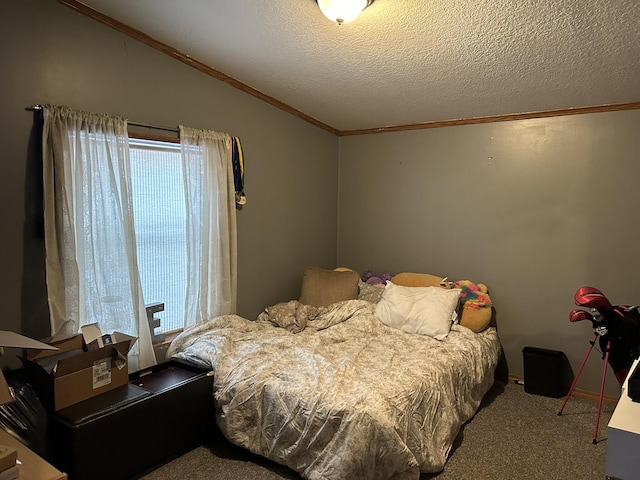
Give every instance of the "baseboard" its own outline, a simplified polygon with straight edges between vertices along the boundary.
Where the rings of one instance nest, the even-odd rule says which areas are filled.
[[[571,395],[577,397],[595,401],[598,401],[600,396],[599,392],[593,392],[576,388],[575,387]],[[606,404],[615,406],[619,400],[619,396],[615,396],[603,395],[602,402]],[[525,380],[521,377],[509,374],[508,379],[509,382],[522,382]]]

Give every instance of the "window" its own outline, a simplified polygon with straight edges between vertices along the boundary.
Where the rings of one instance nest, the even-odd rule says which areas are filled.
[[[166,332],[181,329],[218,316],[235,312],[237,294],[237,238],[234,183],[234,139],[225,133],[179,126],[180,147],[161,141],[130,141],[126,119],[50,105],[43,107],[43,186],[47,288],[52,336],[63,339],[77,334],[83,324],[98,322],[103,332],[118,331],[139,337],[128,355],[132,371],[154,365],[155,359],[145,303],[162,301],[166,306],[162,329]]]
[[[186,249],[186,217],[184,181],[181,160],[180,145],[170,142],[129,138],[133,204],[138,266],[146,305],[164,303],[164,310],[155,315],[161,320],[160,325],[153,333],[157,335],[182,329],[184,322],[187,254]]]

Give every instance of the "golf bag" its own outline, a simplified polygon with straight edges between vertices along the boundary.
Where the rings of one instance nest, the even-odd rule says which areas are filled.
[[[561,415],[573,391],[588,358],[598,338],[598,342],[602,352],[604,361],[598,407],[592,443],[596,445],[597,441],[607,367],[607,363],[610,365],[619,383],[623,384],[634,361],[639,357],[640,349],[640,313],[637,306],[612,305],[606,297],[596,288],[585,286],[578,289],[574,297],[576,305],[590,309],[575,309],[570,312],[568,319],[572,322],[591,320],[595,333],[589,347],[558,414]]]
[[[617,380],[622,385],[633,362],[640,355],[640,311],[638,306],[612,305],[603,293],[596,288],[585,286],[578,289],[574,297],[576,305],[590,309],[589,310],[577,309],[571,311],[569,317],[571,322],[586,320],[591,321],[596,334],[599,338],[598,342],[604,358],[608,351],[608,363],[612,369]]]

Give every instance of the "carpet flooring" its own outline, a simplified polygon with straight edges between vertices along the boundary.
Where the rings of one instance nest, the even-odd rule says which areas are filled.
[[[573,396],[569,400],[561,416],[557,415],[563,400],[526,393],[521,385],[496,382],[484,399],[478,413],[460,430],[443,471],[433,474],[423,474],[420,480],[473,480],[480,479],[503,480],[523,479],[532,480],[604,480],[606,476],[607,424],[615,407],[603,404],[596,445],[592,443],[598,402]],[[222,438],[216,438],[138,478],[146,480],[199,479],[216,480],[249,480],[300,479],[298,474],[287,468],[232,445]]]

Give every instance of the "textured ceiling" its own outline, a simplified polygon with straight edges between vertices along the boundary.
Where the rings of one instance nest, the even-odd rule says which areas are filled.
[[[339,26],[326,20],[313,0],[81,0],[84,4],[160,41],[332,128],[346,131],[491,116],[616,104],[640,101],[640,0],[377,0],[353,22]]]

